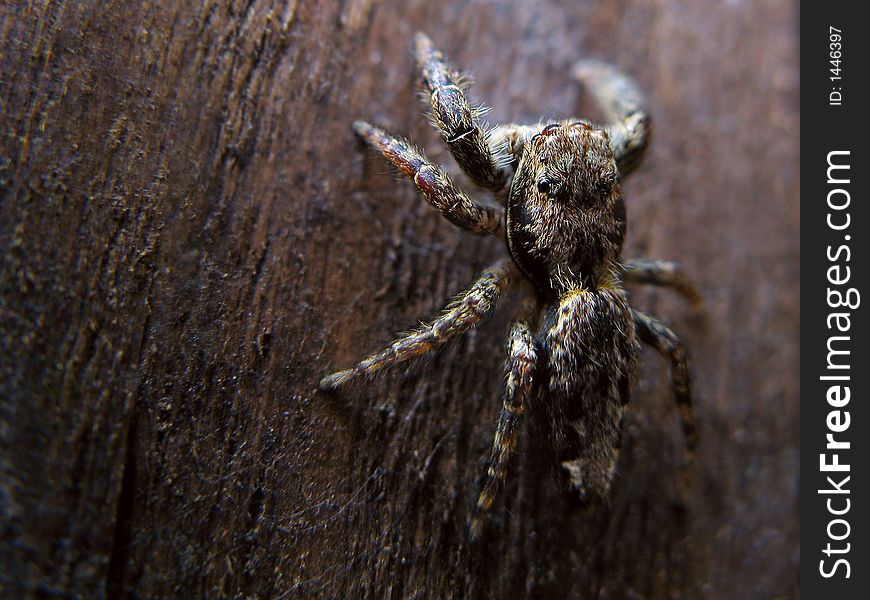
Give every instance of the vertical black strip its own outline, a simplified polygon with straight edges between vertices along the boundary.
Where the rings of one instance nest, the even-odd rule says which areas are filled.
[[[842,1],[803,3],[801,18],[801,306],[801,597],[843,600],[866,598],[870,590],[870,534],[868,523],[870,479],[870,417],[868,387],[870,376],[870,338],[866,314],[870,306],[870,289],[867,285],[870,263],[865,238],[870,235],[870,214],[868,210],[870,170],[867,147],[868,117],[867,71],[870,64],[868,21],[860,15],[863,3]]]

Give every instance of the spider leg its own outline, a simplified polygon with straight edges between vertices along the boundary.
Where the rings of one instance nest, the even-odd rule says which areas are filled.
[[[517,320],[512,324],[509,338],[506,368],[506,381],[502,408],[498,423],[489,466],[483,487],[478,499],[472,520],[471,533],[472,539],[478,538],[482,530],[484,514],[491,508],[499,490],[507,476],[511,458],[515,451],[519,439],[521,420],[527,409],[530,395],[533,387],[533,379],[537,361],[537,349],[528,322],[524,320]]]
[[[504,238],[504,210],[480,205],[455,187],[447,175],[437,166],[432,163],[418,150],[405,140],[391,136],[380,129],[361,121],[356,121],[353,125],[355,133],[374,148],[380,151],[387,160],[394,165],[406,176],[412,179],[418,189],[425,199],[455,225],[476,234],[489,234]]]
[[[506,177],[499,160],[487,141],[487,135],[482,128],[478,118],[484,111],[470,106],[463,90],[463,77],[446,63],[443,54],[434,47],[430,39],[424,33],[417,33],[414,43],[417,64],[430,97],[433,125],[439,130],[448,149],[463,170],[477,186],[496,192],[505,187]]]
[[[687,276],[678,263],[666,260],[643,258],[637,258],[626,261],[623,266],[625,270],[624,279],[627,281],[673,288],[691,302],[693,306],[698,307],[703,304],[703,299],[694,284]]]
[[[574,76],[586,85],[596,102],[604,113],[608,122],[604,127],[610,137],[610,142],[620,173],[625,177],[638,165],[649,140],[650,118],[642,108],[643,99],[640,90],[634,81],[612,66],[591,60],[577,62],[573,69]]]
[[[321,380],[319,387],[323,391],[335,389],[355,378],[373,376],[388,366],[414,359],[436,350],[453,338],[464,333],[491,313],[499,296],[516,278],[517,273],[510,259],[505,259],[488,268],[476,282],[467,290],[459,295],[445,310],[443,314],[428,325],[423,326],[397,339],[381,352],[374,354],[363,360],[355,367],[328,375]]]
[[[641,341],[653,347],[663,356],[669,359],[671,363],[671,373],[672,387],[679,410],[686,442],[688,456],[692,456],[697,445],[698,435],[691,389],[691,379],[689,371],[687,353],[685,347],[676,335],[660,321],[639,311],[632,309],[632,314],[638,335]]]
[[[543,125],[539,123],[523,125],[514,123],[496,126],[489,131],[488,141],[493,152],[500,156],[506,156],[505,164],[514,170],[516,169],[525,144],[535,135],[541,131]]]

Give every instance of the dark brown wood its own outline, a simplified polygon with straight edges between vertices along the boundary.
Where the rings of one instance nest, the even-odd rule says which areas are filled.
[[[799,121],[796,2],[773,0],[754,2],[649,1],[568,3],[297,1],[189,2],[4,2],[0,11],[2,135],[0,139],[0,393],[0,584],[4,596],[50,595],[170,597],[429,598],[784,598],[797,596],[798,532]],[[314,393],[319,377],[381,347],[396,332],[430,316],[504,250],[494,239],[473,238],[454,229],[352,140],[350,121],[367,117],[424,145],[432,158],[454,167],[420,113],[410,49],[413,32],[421,29],[477,80],[472,96],[493,106],[492,121],[529,120],[591,110],[569,69],[581,56],[605,59],[635,75],[648,93],[656,131],[646,162],[625,185],[629,214],[628,253],[678,259],[697,280],[707,305],[699,314],[669,291],[635,288],[634,304],[667,320],[693,352],[701,438],[698,462],[684,473],[679,464],[683,442],[662,359],[648,351],[633,402],[611,506],[585,511],[563,491],[534,440],[526,440],[480,546],[468,547],[465,535],[498,412],[507,310],[422,367],[334,397]]]

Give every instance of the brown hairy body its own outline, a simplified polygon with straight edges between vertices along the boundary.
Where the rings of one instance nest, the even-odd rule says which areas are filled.
[[[443,170],[408,143],[364,122],[354,122],[354,131],[416,185],[421,195],[453,224],[472,233],[504,239],[510,257],[490,267],[433,322],[407,334],[354,367],[325,377],[319,386],[331,391],[354,379],[373,376],[386,367],[430,353],[489,316],[505,289],[517,288],[524,298],[508,335],[505,390],[491,458],[472,520],[472,536],[477,536],[507,474],[525,415],[532,415],[547,434],[570,485],[583,499],[607,496],[620,448],[623,423],[641,343],[650,344],[670,360],[673,387],[690,454],[696,445],[696,429],[686,353],[678,338],[661,322],[632,308],[621,282],[628,280],[672,287],[696,303],[701,298],[674,262],[648,259],[620,260],[627,222],[620,182],[637,164],[647,144],[649,121],[635,83],[611,67],[588,60],[577,64],[574,73],[594,95],[609,122],[602,126],[574,118],[548,124],[498,126],[488,130],[481,125],[482,109],[473,109],[466,99],[466,79],[452,69],[424,34],[416,35],[415,54],[432,110],[432,120],[457,163],[477,186],[493,194],[504,209],[481,205],[456,187]]]

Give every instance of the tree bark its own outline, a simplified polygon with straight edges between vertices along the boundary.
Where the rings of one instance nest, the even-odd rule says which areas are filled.
[[[429,598],[795,598],[798,585],[799,115],[796,3],[776,0],[747,3],[639,1],[574,3],[410,2],[393,5],[368,1],[81,2],[3,4],[0,52],[3,136],[0,140],[0,291],[0,442],[2,534],[0,582],[5,596]],[[647,92],[656,132],[644,164],[624,185],[629,215],[627,254],[679,259],[699,285],[706,307],[695,312],[671,292],[633,287],[633,305],[667,320],[692,351],[701,441],[695,465],[681,469],[682,440],[662,358],[645,351],[610,505],[585,510],[561,487],[536,439],[525,439],[480,544],[468,545],[468,525],[500,407],[504,343],[511,302],[489,322],[416,370],[399,369],[373,383],[331,397],[314,392],[319,378],[381,348],[395,333],[431,316],[506,249],[499,242],[458,232],[352,139],[352,119],[368,118],[425,146],[430,157],[457,171],[423,117],[409,45],[415,31],[424,29],[455,64],[477,76],[471,96],[492,106],[492,123],[595,112],[569,74],[572,63],[583,56],[607,60],[635,76]]]

